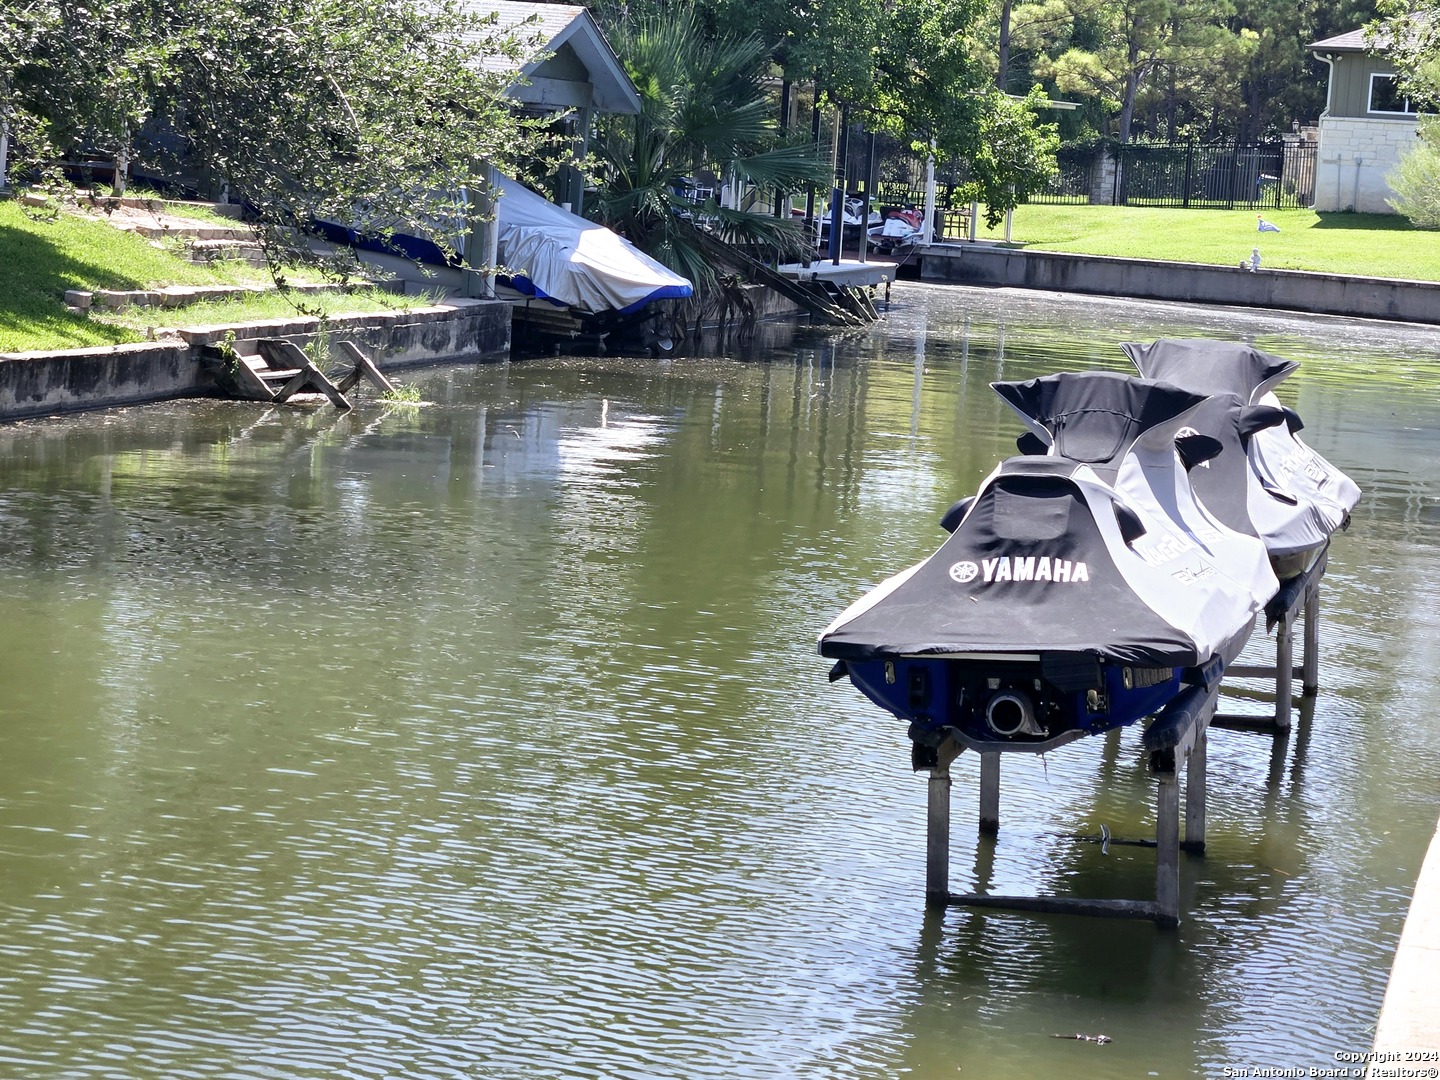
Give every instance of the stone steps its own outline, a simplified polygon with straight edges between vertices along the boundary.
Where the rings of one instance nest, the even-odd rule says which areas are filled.
[[[115,224],[117,228],[133,232],[140,236],[153,240],[173,238],[195,241],[253,241],[253,230],[243,225],[229,226],[195,223],[179,223],[177,218],[169,221],[156,223],[124,222]]]
[[[252,266],[261,267],[266,266],[266,259],[262,246],[253,240],[209,239],[198,239],[189,244],[189,257],[192,262],[203,263],[226,260],[243,261]]]
[[[132,306],[164,308],[178,308],[208,300],[223,300],[264,294],[277,291],[273,285],[177,286],[143,290],[70,290],[65,293],[65,303],[74,310],[83,311],[99,308],[113,311]],[[375,288],[394,293],[404,293],[404,282],[395,280],[350,284],[314,283],[292,284],[287,287],[290,291],[306,295],[339,294],[365,288]]]

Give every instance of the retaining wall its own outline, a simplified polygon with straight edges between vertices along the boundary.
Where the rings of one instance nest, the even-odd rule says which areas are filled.
[[[1364,278],[1262,268],[1254,272],[1230,267],[1027,251],[977,243],[929,246],[920,253],[922,279],[976,285],[1020,287],[1194,303],[1276,308],[1304,312],[1440,324],[1440,284],[1392,279]]]
[[[200,358],[203,346],[219,344],[230,333],[237,353],[254,354],[260,337],[287,337],[305,345],[315,338],[320,322],[310,316],[235,325],[182,328],[174,340],[62,351],[0,354],[0,421],[187,397],[217,396],[219,390]],[[331,316],[326,330],[332,342],[351,339],[375,356],[382,370],[431,363],[488,359],[508,355],[510,344],[510,306],[502,301],[453,299],[445,304],[398,313],[373,313]]]

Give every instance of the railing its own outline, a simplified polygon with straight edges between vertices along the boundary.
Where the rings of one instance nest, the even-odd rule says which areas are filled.
[[[1057,172],[1046,190],[1030,196],[1033,203],[1100,204],[1211,209],[1255,208],[1260,209],[1307,208],[1313,205],[1318,144],[1305,139],[1256,143],[1131,143],[1123,146],[1107,143],[1062,147],[1057,154]],[[875,164],[875,206],[924,206],[924,159],[897,145],[879,147]],[[937,203],[948,236],[952,225],[963,229],[962,217],[970,202],[965,193],[968,176],[963,166],[942,163],[936,171]]]
[[[1032,196],[1030,201],[1040,203],[1103,203],[1119,205],[1225,209],[1240,207],[1271,208],[1301,208],[1313,205],[1317,146],[1310,141],[1292,140],[1262,143],[1176,144],[1133,143],[1121,146],[1064,147],[1059,154],[1059,172],[1047,191]]]

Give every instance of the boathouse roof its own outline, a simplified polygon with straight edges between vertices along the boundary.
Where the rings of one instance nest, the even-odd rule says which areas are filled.
[[[518,68],[506,57],[486,56],[486,68],[497,71],[512,70],[523,79],[509,89],[511,98],[539,109],[591,109],[607,113],[639,114],[641,101],[635,87],[592,15],[584,8],[576,5],[526,2],[519,0],[463,0],[463,7],[477,15],[493,15],[500,30],[536,31],[543,43],[543,58]]]

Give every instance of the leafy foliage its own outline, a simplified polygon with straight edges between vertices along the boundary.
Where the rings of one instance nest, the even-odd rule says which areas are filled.
[[[1434,119],[1422,121],[1419,140],[1402,155],[1396,167],[1387,177],[1387,182],[1396,196],[1387,200],[1392,207],[1418,227],[1429,229],[1440,229],[1440,128]]]
[[[796,253],[803,241],[793,223],[741,208],[720,208],[713,199],[699,207],[685,195],[688,179],[703,171],[748,182],[765,191],[798,192],[805,184],[827,180],[830,171],[809,146],[786,143],[780,136],[765,81],[770,50],[757,36],[709,35],[694,8],[684,7],[667,14],[622,23],[611,29],[611,39],[640,93],[643,111],[636,117],[605,117],[599,128],[591,170],[602,191],[596,201],[602,219],[650,254],[702,286],[714,282],[716,271],[692,235],[697,214],[731,242],[759,244],[787,255]]]
[[[1025,202],[1028,196],[1043,188],[1055,170],[1055,153],[1059,141],[1052,126],[1037,124],[1036,111],[1047,99],[1037,86],[1025,100],[1017,101],[995,91],[982,118],[980,146],[970,159],[970,172],[976,188],[975,197],[986,204],[986,222],[993,229],[1003,218],[1005,213]]]
[[[784,0],[715,0],[706,8],[675,7],[664,0],[639,0],[623,10],[607,3],[600,8],[610,34],[647,101],[639,123],[608,122],[602,132],[603,168],[598,170],[608,215],[661,259],[695,279],[709,279],[708,261],[697,252],[686,253],[684,211],[667,193],[671,180],[709,166],[723,174],[752,180],[767,190],[793,191],[806,182],[830,183],[829,171],[802,147],[777,143],[771,102],[762,81],[771,58],[785,77],[813,84],[817,101],[846,104],[872,130],[888,132],[918,151],[969,162],[975,192],[1000,214],[1043,183],[1054,170],[1055,128],[1037,121],[1037,96],[1019,104],[996,92],[984,52],[970,34],[987,0],[895,0],[883,5],[855,5],[823,0],[796,6]],[[728,235],[781,242],[790,234],[787,224],[749,218],[710,206],[701,213]],[[702,103],[726,114],[721,126],[740,136],[731,147],[713,138],[690,110]],[[721,70],[745,73],[730,85],[716,76]]]
[[[1313,41],[1365,25],[1374,12],[1373,0],[1071,0],[1034,0],[1015,4],[1012,12],[1009,87],[1036,81],[1056,95],[1077,102],[1081,108],[1060,118],[1066,139],[1080,140],[1100,136],[1214,140],[1270,137],[1317,117],[1325,102],[1325,70],[1305,47]],[[993,21],[978,31],[984,36],[1000,33]]]
[[[1233,11],[1224,0],[1119,0],[1077,0],[1068,6],[1079,27],[1065,51],[1036,63],[1038,73],[1052,78],[1062,91],[1099,96],[1109,110],[1118,112],[1116,131],[1119,141],[1128,143],[1140,93],[1153,80],[1166,74],[1174,91],[1189,81],[1192,75],[1202,75],[1201,86],[1214,84],[1213,78],[1203,78],[1221,66],[1233,66],[1246,47],[1244,38],[1228,33],[1222,23]]]
[[[540,121],[525,119],[505,101],[504,90],[540,45],[534,35],[506,34],[452,0],[238,0],[5,0],[15,11],[0,34],[0,105],[38,117],[60,154],[110,152],[123,167],[134,133],[146,121],[163,136],[151,151],[155,161],[205,187],[246,203],[255,213],[276,263],[304,255],[309,248],[292,232],[316,218],[353,222],[377,231],[404,228],[448,248],[466,212],[454,195],[474,175],[480,158],[505,168],[540,156],[550,137]]]
[[[1387,57],[1397,65],[1405,92],[1430,112],[1440,111],[1440,0],[1382,0],[1379,12],[1384,18],[1370,28],[1369,41],[1375,48],[1383,48]]]

